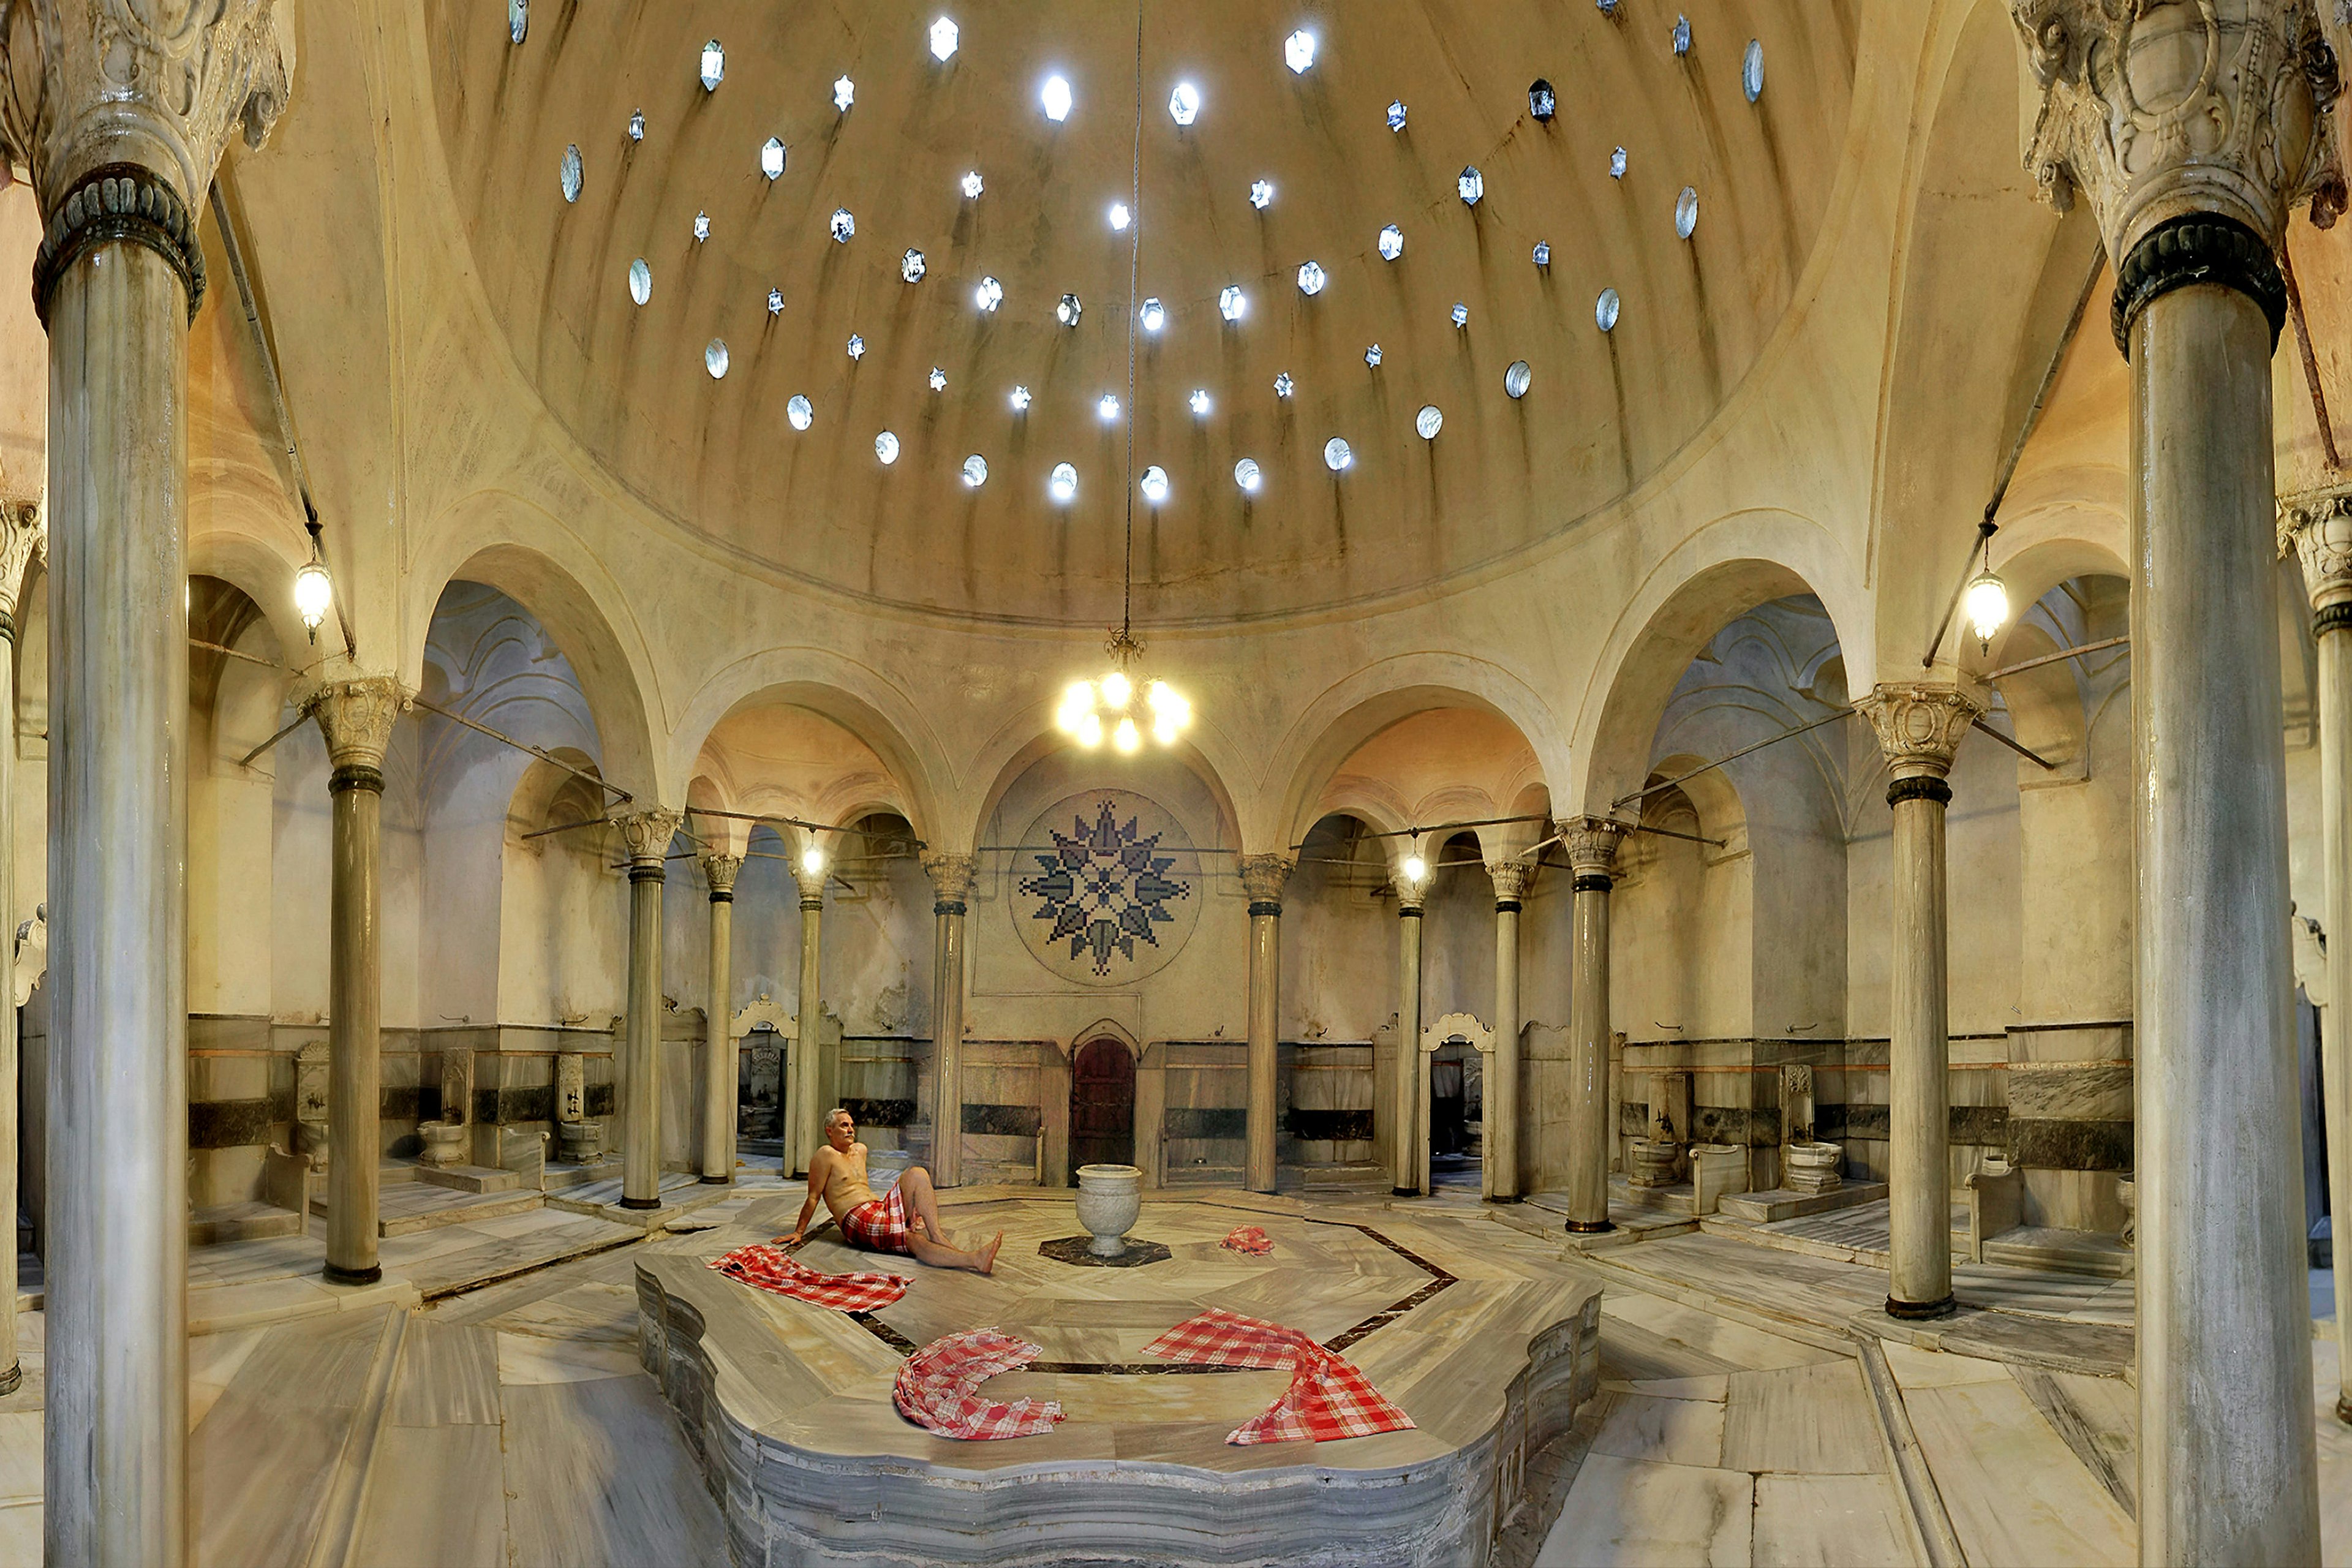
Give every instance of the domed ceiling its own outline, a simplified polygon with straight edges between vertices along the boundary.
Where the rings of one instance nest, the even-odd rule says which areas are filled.
[[[1551,537],[1637,486],[1698,431],[1748,370],[1787,305],[1822,217],[1843,141],[1857,26],[1851,0],[1759,0],[1691,6],[1687,52],[1676,52],[1677,11],[1654,0],[1358,1],[1318,7],[1149,0],[1142,19],[1139,138],[1137,13],[1115,4],[598,5],[431,0],[440,122],[478,275],[514,356],[555,416],[647,505],[751,563],[865,600],[1001,621],[1099,625],[1117,620],[1129,470],[1164,469],[1165,500],[1135,501],[1136,619],[1144,626],[1297,614],[1423,588]],[[1162,301],[1160,330],[1138,332],[1129,395],[1130,267],[1134,299]],[[1049,118],[1043,88],[1057,75],[1070,89],[1066,119]],[[1529,89],[1540,76],[1557,90],[1554,116],[1536,118]],[[1076,470],[1076,498],[1057,503],[1049,480],[1060,463]],[[1180,83],[1198,94],[1190,125],[1171,113]],[[953,53],[936,57],[933,22],[954,21]],[[1254,495],[1235,482],[1242,459],[1259,467]],[[1083,304],[1075,327],[1056,319],[1065,294]],[[1595,316],[1606,289],[1618,305],[1611,331]],[[1466,167],[1484,183],[1475,205],[1460,194]],[[1433,439],[1416,429],[1424,406],[1443,416]]]

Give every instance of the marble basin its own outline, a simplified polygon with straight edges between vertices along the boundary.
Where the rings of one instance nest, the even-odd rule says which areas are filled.
[[[1118,1258],[1125,1250],[1125,1236],[1133,1228],[1140,1211],[1140,1168],[1123,1164],[1087,1164],[1077,1171],[1078,1191],[1075,1205],[1079,1222],[1092,1238],[1087,1251],[1098,1258]]]
[[[469,1141],[470,1128],[467,1123],[444,1121],[430,1121],[420,1123],[419,1131],[424,1145],[417,1157],[421,1163],[437,1167],[445,1167],[464,1163]]]
[[[1627,1176],[1633,1187],[1657,1188],[1673,1184],[1681,1146],[1672,1142],[1638,1138],[1632,1141],[1630,1147],[1631,1166]]]
[[[1788,1144],[1783,1151],[1783,1186],[1796,1192],[1816,1194],[1836,1188],[1842,1184],[1842,1145],[1832,1142],[1800,1142]]]

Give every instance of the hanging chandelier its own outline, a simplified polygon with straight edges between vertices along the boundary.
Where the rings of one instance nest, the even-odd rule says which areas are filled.
[[[1165,680],[1146,676],[1139,668],[1145,648],[1132,634],[1133,516],[1139,483],[1134,465],[1135,387],[1140,233],[1140,141],[1143,121],[1143,14],[1139,0],[1137,18],[1135,131],[1128,231],[1130,246],[1130,287],[1127,311],[1128,383],[1125,410],[1127,435],[1121,622],[1104,647],[1111,661],[1108,671],[1097,679],[1075,680],[1066,690],[1056,714],[1056,727],[1084,749],[1094,750],[1108,741],[1117,752],[1131,754],[1141,749],[1146,734],[1160,746],[1173,745],[1192,721],[1191,701]],[[1166,494],[1166,476],[1155,467],[1143,479],[1155,504]]]

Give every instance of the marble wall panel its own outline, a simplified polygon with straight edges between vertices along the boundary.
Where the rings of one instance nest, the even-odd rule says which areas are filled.
[[[1567,1026],[1531,1022],[1523,1029],[1521,1057],[1522,1192],[1561,1191],[1568,1182],[1570,1152],[1568,1128],[1570,1083],[1570,1032]]]
[[[1371,1044],[1289,1044],[1280,1047],[1278,1069],[1279,1163],[1291,1165],[1331,1165],[1371,1161],[1376,1109]]]

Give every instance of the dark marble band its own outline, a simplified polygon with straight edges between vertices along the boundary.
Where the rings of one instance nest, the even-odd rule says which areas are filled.
[[[658,883],[666,880],[666,868],[662,863],[643,864],[632,861],[629,872],[629,880],[633,883],[649,881]]]
[[[1253,917],[1265,916],[1280,917],[1282,908],[1279,902],[1268,900],[1252,900],[1248,907],[1248,914]]]
[[[1572,880],[1572,891],[1579,893],[1591,891],[1606,893],[1613,889],[1613,878],[1606,873],[1580,873]]]
[[[352,790],[366,790],[381,795],[386,785],[380,767],[366,763],[347,763],[335,767],[331,773],[329,784],[330,795],[337,795]]]
[[[823,907],[822,896],[814,898],[803,897],[800,901],[801,910],[807,912],[821,911]]]
[[[658,1196],[651,1198],[640,1198],[623,1196],[618,1204],[620,1207],[639,1211],[657,1209],[663,1205],[661,1200]]]
[[[0,609],[0,639],[14,643],[16,637],[16,625],[14,616],[9,610]]]
[[[1894,780],[1890,784],[1886,797],[1890,807],[1913,800],[1927,800],[1940,805],[1948,805],[1952,798],[1952,792],[1947,781],[1932,775],[1919,775]]]
[[[709,901],[714,904],[734,902],[734,896],[731,890],[720,889],[713,889],[709,896]]]
[[[2312,627],[2315,637],[2321,637],[2331,631],[2352,626],[2352,600],[2332,604],[2318,610],[2314,615]]]
[[[1522,908],[1522,901],[1517,899],[1496,900],[1496,913],[1519,912]]]
[[[1948,1294],[1938,1301],[1923,1303],[1905,1301],[1890,1296],[1885,1300],[1884,1310],[1889,1317],[1901,1321],[1926,1321],[1951,1315],[1958,1310],[1954,1298]]]
[[[1400,905],[1399,915],[1401,919],[1423,919],[1423,913],[1422,907],[1412,905]]]
[[[951,915],[961,916],[967,912],[966,903],[960,900],[950,901],[941,900],[934,903],[934,913],[938,916]]]
[[[323,1265],[322,1276],[328,1283],[346,1285],[362,1285],[376,1283],[383,1278],[381,1265],[372,1266],[360,1269],[343,1268],[330,1261]]]
[[[1618,1228],[1610,1221],[1605,1219],[1599,1221],[1581,1221],[1570,1219],[1565,1222],[1564,1229],[1570,1234],[1600,1234],[1612,1231]]]
[[[2118,351],[2129,358],[2129,332],[2137,317],[2153,300],[2173,289],[2195,284],[2213,284],[2237,289],[2254,300],[2267,318],[2273,352],[2286,319],[2285,286],[2270,247],[2253,230],[2230,217],[2201,212],[2173,218],[2154,227],[2133,247],[2120,267],[2111,309],[2111,325]]]
[[[205,289],[205,268],[195,220],[177,193],[152,171],[134,163],[110,163],[91,171],[71,187],[48,217],[33,268],[33,300],[45,330],[56,285],[73,262],[88,250],[113,239],[141,245],[162,256],[179,277],[186,292],[189,321],[193,323]]]

